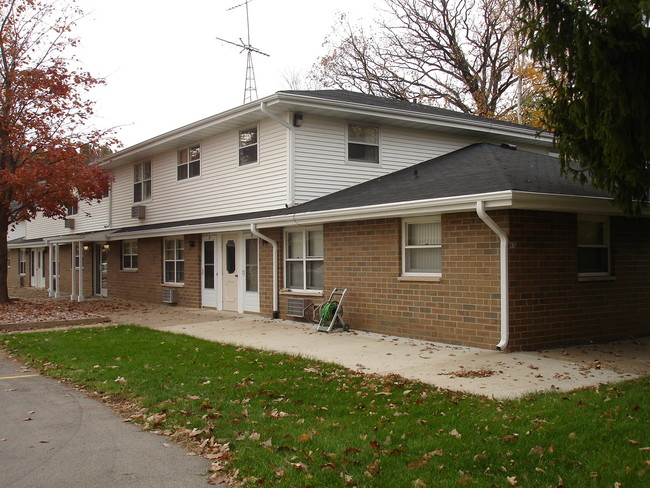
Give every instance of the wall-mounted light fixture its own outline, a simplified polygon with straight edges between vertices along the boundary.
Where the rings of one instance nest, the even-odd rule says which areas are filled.
[[[107,243],[103,245],[103,249],[107,251],[110,250],[110,244]]]
[[[83,249],[84,251],[88,251],[90,250],[90,246],[85,244],[84,246],[83,244]]]
[[[297,112],[293,114],[293,126],[296,127],[301,127],[303,123],[303,114],[301,113],[297,113]]]
[[[192,239],[191,241],[190,239],[189,244],[190,249],[193,249],[195,245],[195,243]]]

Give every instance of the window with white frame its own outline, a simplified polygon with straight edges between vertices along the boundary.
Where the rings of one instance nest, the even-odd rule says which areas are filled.
[[[313,228],[311,229],[289,230],[285,234],[285,275],[286,287],[295,290],[323,290],[324,249],[322,228]]]
[[[76,202],[75,204],[67,206],[66,209],[67,216],[74,216],[78,214],[78,205]]]
[[[239,165],[243,166],[259,162],[258,161],[258,128],[254,127],[239,131]]]
[[[166,238],[164,242],[164,283],[184,283],[184,243],[183,238]]]
[[[578,273],[582,275],[591,276],[606,275],[610,275],[610,265],[609,222],[608,217],[596,216],[579,215],[577,221],[578,264]]]
[[[375,126],[364,125],[353,123],[348,123],[347,140],[347,158],[349,162],[379,163],[379,127]]]
[[[196,144],[182,149],[177,152],[177,181],[200,176],[201,172],[201,148],[200,144]]]
[[[403,243],[402,247],[403,253],[403,275],[408,276],[441,276],[441,251],[442,247],[441,230],[441,223],[439,217],[425,217],[427,218],[407,219],[403,220]]]
[[[122,270],[138,270],[138,249],[137,240],[129,240],[127,241],[122,241]]]
[[[151,161],[146,161],[144,162],[136,163],[134,166],[134,175],[133,198],[134,203],[145,201],[151,199],[152,186],[151,165]]]
[[[19,275],[26,275],[26,269],[27,251],[24,249],[20,249],[19,252]]]

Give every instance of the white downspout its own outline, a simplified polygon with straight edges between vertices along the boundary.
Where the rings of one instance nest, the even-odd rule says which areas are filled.
[[[484,201],[477,201],[476,210],[478,215],[481,219],[491,230],[497,234],[500,240],[500,282],[501,320],[501,336],[500,341],[495,347],[502,352],[507,347],[509,338],[509,288],[508,284],[509,280],[508,271],[508,236],[493,220],[485,211],[484,205]]]
[[[277,242],[262,234],[256,229],[256,225],[254,223],[250,225],[250,230],[252,234],[261,239],[271,244],[273,248],[273,268],[272,272],[273,286],[273,309],[272,318],[279,318],[278,295],[278,272],[277,263],[278,259],[277,254],[278,250],[278,246]]]
[[[287,161],[287,195],[286,206],[291,207],[295,205],[294,196],[295,189],[294,180],[295,141],[295,127],[291,124],[280,118],[268,110],[266,102],[260,102],[260,110],[269,117],[289,130],[289,147]]]

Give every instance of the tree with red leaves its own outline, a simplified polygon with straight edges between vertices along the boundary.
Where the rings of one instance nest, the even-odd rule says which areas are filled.
[[[0,0],[0,303],[8,301],[7,272],[7,241],[9,228],[19,222],[28,221],[41,214],[46,217],[63,218],[66,214],[66,207],[74,205],[81,201],[99,201],[110,185],[113,176],[98,165],[99,148],[114,143],[111,130],[98,130],[89,126],[94,104],[84,97],[85,92],[103,82],[75,66],[75,60],[68,56],[79,40],[71,37],[71,31],[82,12],[71,3],[51,2],[35,0]]]

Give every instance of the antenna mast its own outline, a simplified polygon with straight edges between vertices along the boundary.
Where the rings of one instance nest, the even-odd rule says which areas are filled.
[[[245,5],[246,11],[247,37],[247,41],[245,42],[240,38],[238,43],[217,37],[218,40],[233,45],[242,49],[242,52],[247,51],[247,61],[243,104],[245,104],[258,98],[254,71],[252,54],[254,53],[263,55],[268,57],[269,55],[252,46],[250,40],[250,25],[248,5],[251,0],[245,0],[244,2],[229,8],[225,11],[229,11]]]

